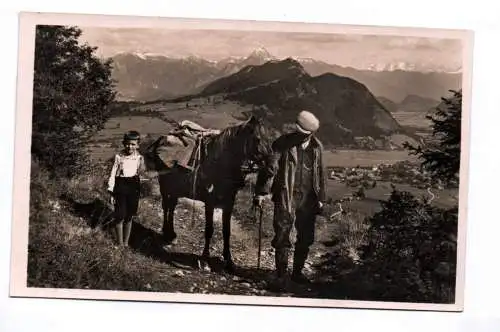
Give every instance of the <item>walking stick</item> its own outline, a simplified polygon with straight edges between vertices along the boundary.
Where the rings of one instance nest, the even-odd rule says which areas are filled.
[[[257,264],[257,268],[260,269],[261,253],[262,233],[262,229],[263,209],[261,203],[260,204],[256,204],[255,200],[252,205],[252,209],[254,214],[254,218],[257,219],[257,211],[258,209],[259,217],[259,222],[258,241],[258,245]],[[255,188],[253,188],[253,191],[255,195]]]

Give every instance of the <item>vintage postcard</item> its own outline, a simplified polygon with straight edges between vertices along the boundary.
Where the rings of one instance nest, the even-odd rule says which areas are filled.
[[[297,23],[34,13],[20,13],[20,19],[11,276],[10,296],[33,297],[291,306],[463,311],[470,103],[473,35],[471,31]]]

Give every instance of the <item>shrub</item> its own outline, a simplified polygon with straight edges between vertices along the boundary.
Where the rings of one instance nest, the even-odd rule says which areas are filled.
[[[370,222],[371,226],[368,232],[368,244],[362,247],[362,258],[363,262],[360,273],[371,276],[369,282],[374,297],[386,300],[401,301],[450,303],[454,301],[454,296],[456,257],[457,208],[446,210],[431,206],[427,202],[417,199],[410,193],[393,190],[389,200],[382,203],[382,210],[371,217]]]
[[[348,277],[357,282],[357,287],[364,289],[366,297],[372,300],[448,303],[454,303],[455,294],[457,247],[456,239],[458,219],[458,206],[446,209],[431,206],[429,201],[418,199],[408,192],[397,191],[393,188],[390,199],[381,202],[383,208],[369,219],[370,226],[367,236],[367,244],[361,247],[361,265]],[[444,184],[451,187],[457,186],[460,160],[461,92],[452,91],[455,95],[450,98],[442,98],[443,102],[434,115],[428,117],[432,122],[433,133],[426,143],[416,147],[407,143],[403,145],[421,160],[421,171],[406,162],[396,164],[389,168],[384,167],[380,175],[382,179],[390,178],[392,183],[408,178],[415,185]]]

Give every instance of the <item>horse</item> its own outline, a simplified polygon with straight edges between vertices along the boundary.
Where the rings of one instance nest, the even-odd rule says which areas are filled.
[[[244,168],[250,164],[254,167],[265,163],[270,153],[269,137],[263,121],[255,116],[251,116],[246,120],[239,124],[227,127],[217,133],[202,138],[198,147],[193,150],[193,155],[199,149],[198,161],[192,171],[174,160],[172,164],[168,165],[161,159],[158,153],[158,149],[162,144],[163,136],[159,138],[145,150],[144,156],[147,165],[151,165],[157,173],[162,200],[163,216],[162,239],[167,244],[173,244],[177,237],[174,227],[174,212],[180,197],[204,202],[205,207],[205,242],[200,261],[200,265],[207,269],[210,256],[210,245],[214,230],[213,222],[214,208],[222,208],[223,258],[224,269],[229,272],[234,271],[235,265],[233,261],[230,248],[231,226],[231,218],[237,193],[245,186],[245,178],[250,172]]]

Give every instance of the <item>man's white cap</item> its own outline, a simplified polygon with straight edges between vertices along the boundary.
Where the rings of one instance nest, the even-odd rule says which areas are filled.
[[[296,126],[299,131],[306,134],[310,134],[318,130],[319,126],[319,121],[315,115],[308,111],[303,110],[298,114],[296,122]]]

